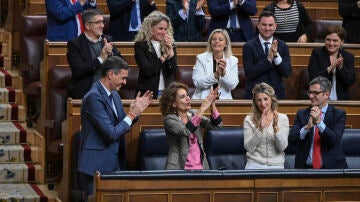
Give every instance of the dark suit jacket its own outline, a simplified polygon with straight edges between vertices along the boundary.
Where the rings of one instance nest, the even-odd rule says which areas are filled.
[[[113,91],[112,93],[114,102],[117,112],[117,116],[116,116],[110,100],[105,90],[100,81],[96,81],[83,99],[83,103],[81,109],[81,122],[82,126],[81,133],[81,141],[78,165],[78,171],[89,175],[93,175],[95,171],[111,171],[125,169],[125,163],[126,155],[124,135],[130,130],[130,126],[123,120],[127,115],[124,111],[121,99],[117,92]]]
[[[131,37],[129,35],[129,28],[131,15],[132,1],[130,0],[107,0],[107,5],[110,13],[109,30],[110,35],[114,38],[115,41],[132,41]],[[150,5],[147,0],[140,0],[140,13],[141,23],[145,17],[150,13],[155,10],[157,10],[156,4]]]
[[[284,85],[282,79],[291,75],[291,65],[290,60],[289,49],[285,42],[277,38],[273,38],[278,40],[278,54],[282,57],[282,61],[279,65],[275,65],[274,62],[269,62],[264,52],[262,45],[258,36],[247,42],[243,47],[243,61],[244,69],[246,77],[246,86],[244,94],[244,99],[252,99],[252,90],[255,85],[262,82],[265,82],[273,87],[278,98],[282,99],[286,98],[286,94]]]
[[[225,29],[228,23],[229,17],[232,12],[230,9],[229,0],[208,0],[207,3],[209,12],[211,16],[211,19],[208,30],[208,36],[213,30],[218,28]],[[246,0],[243,6],[237,5],[236,11],[239,23],[242,30],[242,34],[243,34],[246,41],[248,41],[254,37],[254,33],[252,23],[250,17],[256,14],[257,12],[256,4],[256,0]]]
[[[195,15],[196,11],[197,0],[190,1],[188,19],[183,20],[179,14],[179,10],[183,8],[182,4],[182,0],[166,0],[166,15],[171,19],[172,25],[174,29],[174,37],[175,41],[204,41],[202,34],[204,28],[206,23],[205,20],[205,15]]]
[[[174,51],[175,55],[171,58],[167,60],[163,63],[161,61],[158,57],[152,45],[151,46],[152,52],[148,51],[149,48],[146,41],[139,42],[135,42],[134,48],[135,50],[135,57],[137,64],[139,68],[139,73],[137,85],[137,92],[141,92],[142,94],[147,90],[153,91],[154,95],[154,99],[157,99],[158,93],[158,89],[160,77],[160,72],[162,69],[165,82],[165,88],[170,83],[175,80],[175,74],[177,70],[176,54],[176,50],[174,46]]]
[[[336,91],[338,100],[348,100],[352,98],[349,91],[349,87],[355,83],[356,77],[355,69],[354,64],[354,55],[342,49],[341,48],[339,52],[344,59],[343,68],[342,66],[341,70],[336,69]],[[330,75],[327,71],[327,67],[331,66],[330,58],[329,54],[325,46],[321,47],[313,50],[310,58],[308,67],[309,77],[310,80],[318,76],[322,76],[328,78],[332,83],[332,78],[333,74],[331,71]]]
[[[50,41],[67,41],[74,38],[78,36],[78,28],[76,20],[76,14],[80,13],[84,10],[91,8],[96,8],[91,6],[87,1],[82,7],[78,1],[75,5],[71,4],[70,0],[46,0],[45,2],[47,17],[47,39]]]
[[[345,111],[336,108],[330,105],[329,104],[323,121],[326,126],[324,133],[320,133],[321,145],[321,151],[323,163],[323,168],[328,169],[343,168],[347,168],[347,164],[344,155],[342,151],[342,147],[340,143],[345,128],[346,116]],[[289,137],[289,144],[298,144],[295,160],[295,168],[305,168],[306,161],[310,151],[311,145],[313,141],[313,129],[308,132],[303,140],[300,140],[300,131],[302,127],[306,125],[310,116],[310,111],[311,107],[306,109],[302,109],[297,112],[293,127],[291,129]]]
[[[360,28],[359,30],[360,24],[360,10],[358,7],[356,2],[359,0],[339,0],[339,7],[339,13],[342,18],[343,18],[343,22],[342,26],[344,27],[347,32],[347,36],[345,40],[348,43],[360,43]]]
[[[88,43],[88,39],[86,37],[84,33],[79,36],[68,42],[67,47],[68,47],[67,58],[69,64],[72,72],[72,76],[69,83],[68,88],[69,97],[76,99],[82,99],[86,92],[90,89],[93,82],[94,71],[100,69],[102,65],[97,58],[93,59],[92,58],[90,50]],[[121,56],[119,52],[115,46],[113,48],[113,55]],[[112,37],[104,35],[108,42],[112,41]],[[104,47],[103,40],[101,46]]]

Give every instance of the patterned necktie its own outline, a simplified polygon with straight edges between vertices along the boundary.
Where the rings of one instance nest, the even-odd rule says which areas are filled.
[[[83,21],[82,23],[81,13],[77,13],[76,15],[76,19],[78,27],[78,35],[80,35],[84,30]],[[78,0],[70,0],[72,4],[75,4],[77,1]]]
[[[321,145],[319,128],[316,126],[315,125],[315,130],[313,146],[313,153],[312,160],[313,168],[316,169],[320,169],[322,164],[321,149]],[[322,114],[322,113],[320,110],[320,118]]]
[[[136,3],[135,0],[132,4],[131,14],[131,18],[130,23],[132,28],[135,29],[137,27],[138,23],[137,11],[136,7]]]
[[[268,56],[269,47],[267,46],[271,43],[269,42],[264,42],[265,50],[265,55]]]

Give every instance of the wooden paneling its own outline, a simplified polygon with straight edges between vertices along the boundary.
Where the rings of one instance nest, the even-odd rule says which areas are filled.
[[[162,122],[163,118],[160,112],[158,100],[154,100],[150,106],[143,112],[139,120],[126,135],[127,157],[127,164],[129,169],[137,169],[137,158],[139,134],[142,130],[150,128],[162,128],[163,126]],[[60,190],[59,194],[65,194],[67,187],[66,185],[69,179],[69,168],[71,167],[70,156],[71,152],[69,146],[69,141],[74,133],[79,130],[81,125],[80,116],[81,100],[76,100],[68,99],[68,111],[67,120],[64,124],[63,131],[64,154],[63,171],[63,180],[62,185],[64,188]],[[251,100],[241,100],[223,101],[219,100],[217,103],[217,107],[223,119],[223,123],[224,127],[231,126],[242,126],[245,116],[249,113],[251,106]],[[335,101],[330,104],[345,110],[347,114],[346,127],[351,128],[360,128],[360,101]],[[298,110],[309,106],[309,101],[305,100],[279,100],[279,112],[287,114],[289,118],[290,125],[292,125],[297,111]],[[275,181],[270,184],[268,180],[257,180],[256,185],[263,188],[272,187],[282,187],[284,182],[289,187],[299,187],[298,181],[291,179],[285,179],[281,181]],[[323,181],[318,181],[309,179],[300,186],[309,186],[307,184],[317,184],[323,186]],[[125,111],[128,111],[131,100],[123,100]],[[192,103],[192,107],[196,109],[200,106],[201,102],[195,99]],[[250,182],[246,181],[237,181],[240,185],[238,186],[245,186]],[[344,181],[331,181],[334,183],[328,185],[341,185]],[[274,197],[273,194],[263,193],[260,197]],[[189,186],[180,182],[175,187]],[[222,187],[222,184],[218,184],[218,187]],[[147,186],[144,182],[142,186]],[[247,197],[246,195],[242,195],[242,197]],[[208,111],[205,115],[209,115]],[[292,195],[287,196],[292,198]],[[206,184],[202,186],[207,186]]]
[[[238,173],[229,178],[222,176],[194,176],[189,179],[184,179],[177,177],[166,176],[161,178],[138,177],[134,179],[130,177],[121,177],[122,173],[116,174],[112,174],[112,177],[103,179],[100,173],[95,174],[95,191],[92,198],[99,202],[106,201],[110,201],[108,198],[116,193],[123,195],[124,202],[137,201],[160,201],[174,201],[221,202],[240,202],[244,201],[251,202],[306,202],[345,201],[359,201],[360,183],[360,175],[355,175],[349,176],[339,171],[329,171],[329,174],[315,174],[312,170],[302,171],[308,176],[303,176],[300,172],[294,171],[293,174],[288,175],[279,171],[270,171],[273,173],[268,175],[265,169],[265,175],[257,175],[255,171],[246,171],[246,175],[242,176],[242,171],[232,171]],[[288,186],[287,181],[297,182],[292,186]],[[266,187],[256,183],[258,181],[263,181]],[[340,180],[341,184],[337,184]],[[279,186],[272,186],[274,184]]]

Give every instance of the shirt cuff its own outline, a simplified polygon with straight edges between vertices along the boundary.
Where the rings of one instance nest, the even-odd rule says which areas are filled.
[[[200,10],[195,12],[195,15],[198,16],[202,15],[205,16],[205,14],[203,10],[204,9],[200,9]]]
[[[201,117],[200,117],[197,115],[196,115],[192,117],[191,121],[195,127],[199,126],[199,125],[201,121]]]
[[[229,0],[230,8],[230,10],[234,10],[232,9],[236,8],[236,5],[234,5],[234,2],[230,0]]]
[[[214,110],[213,109],[212,114],[213,119],[217,119],[220,115],[221,114],[217,111],[219,110]]]
[[[322,121],[318,124],[317,125],[318,129],[319,128],[320,133],[323,133],[326,127],[325,123]]]
[[[132,123],[132,122],[131,118],[127,116],[122,120],[125,121],[130,127]]]
[[[98,57],[98,59],[101,65],[102,64],[103,64],[104,61],[103,60],[101,57]]]
[[[274,57],[274,61],[275,65],[279,65],[282,61],[282,57],[278,54],[276,55],[278,55],[275,59]]]
[[[178,11],[179,14],[182,19],[185,20],[188,18],[188,10],[186,14],[182,11],[184,10],[182,9]]]
[[[300,134],[300,138],[302,141],[305,137],[305,136],[309,131],[305,129],[305,127],[303,127],[302,129],[301,127]]]
[[[93,2],[89,2],[89,3],[91,7],[95,7],[96,5],[96,0]]]
[[[242,6],[246,1],[247,0],[239,0],[239,5]]]

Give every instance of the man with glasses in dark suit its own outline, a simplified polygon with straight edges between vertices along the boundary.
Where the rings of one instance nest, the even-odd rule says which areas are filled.
[[[293,127],[291,129],[289,136],[289,144],[298,144],[298,147],[295,159],[295,168],[329,169],[343,169],[348,167],[342,149],[340,142],[345,128],[346,114],[344,110],[333,107],[328,102],[332,85],[330,81],[326,78],[320,76],[315,78],[310,82],[308,91],[307,92],[310,100],[311,106],[305,109],[302,109],[297,112]]]

